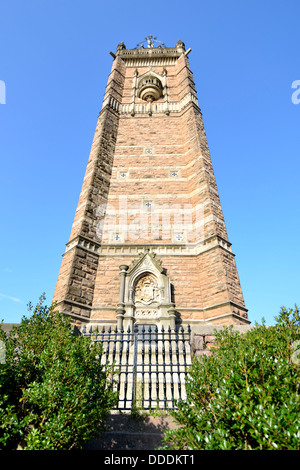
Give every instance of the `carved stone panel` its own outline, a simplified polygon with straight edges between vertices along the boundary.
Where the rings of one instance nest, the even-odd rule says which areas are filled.
[[[135,304],[141,303],[145,305],[149,305],[154,302],[159,302],[159,291],[158,286],[157,279],[152,273],[148,273],[141,277],[140,277],[136,284],[134,291],[134,300]]]
[[[137,309],[135,313],[135,318],[151,319],[158,318],[159,316],[159,311],[155,309]]]

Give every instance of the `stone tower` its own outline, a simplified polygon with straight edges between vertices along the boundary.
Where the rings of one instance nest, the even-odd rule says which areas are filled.
[[[113,62],[99,116],[69,241],[66,246],[54,294],[58,309],[71,316],[74,322],[80,324],[131,326],[135,324],[152,324],[168,326],[210,324],[214,325],[249,324],[233,252],[228,238],[192,74],[188,59],[189,51],[181,40],[172,48],[156,44],[149,35],[147,44],[128,50],[122,42],[112,54]]]

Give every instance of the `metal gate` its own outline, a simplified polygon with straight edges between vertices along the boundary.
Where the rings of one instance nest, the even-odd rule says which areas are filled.
[[[140,409],[161,409],[176,408],[176,400],[184,400],[186,396],[185,385],[185,380],[188,368],[191,364],[191,354],[190,341],[191,331],[189,326],[185,331],[183,327],[174,330],[161,328],[160,331],[156,325],[135,325],[133,330],[119,331],[110,327],[106,330],[104,326],[100,332],[98,329],[87,332],[84,326],[82,334],[91,336],[92,341],[101,342],[103,346],[103,353],[101,359],[101,364],[112,364],[116,380],[115,387],[119,395],[118,410],[131,410],[134,405]]]

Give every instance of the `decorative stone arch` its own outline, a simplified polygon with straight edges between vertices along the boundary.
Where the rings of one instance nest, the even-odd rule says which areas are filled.
[[[155,324],[160,328],[162,325],[167,328],[175,329],[175,306],[171,299],[171,287],[169,278],[165,274],[160,262],[156,258],[156,254],[148,252],[139,254],[139,259],[134,262],[126,269],[121,270],[122,277],[121,282],[121,292],[119,305],[117,311],[118,325],[126,329],[129,325],[132,328],[134,324]]]
[[[137,69],[135,70],[134,75],[132,86],[132,92],[131,115],[135,115],[135,107],[137,99],[143,102],[147,101],[146,108],[149,115],[152,115],[152,105],[153,101],[159,100],[164,102],[165,113],[169,115],[168,102],[167,73],[165,67],[161,75],[154,71],[151,65],[146,72],[139,76]]]
[[[137,97],[145,101],[154,101],[161,98],[165,95],[166,81],[166,72],[162,76],[154,71],[150,66],[149,70],[137,78],[135,85],[136,85],[136,91]]]
[[[164,286],[159,286],[160,278],[157,278],[157,276],[149,271],[145,271],[138,275],[135,279],[132,287],[131,288],[132,295],[132,299],[135,304],[149,305],[153,303],[158,303],[161,297],[160,292],[164,290]]]

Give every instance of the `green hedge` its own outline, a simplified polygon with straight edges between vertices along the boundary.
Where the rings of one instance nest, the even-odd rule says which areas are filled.
[[[88,440],[96,435],[112,407],[116,404],[117,398],[112,389],[111,370],[100,365],[101,346],[97,343],[92,345],[89,339],[77,334],[67,317],[54,311],[53,307],[45,307],[43,295],[35,309],[30,306],[30,318],[24,317],[20,325],[13,328],[7,337],[1,329],[1,339],[5,342],[6,354],[5,364],[0,364],[0,449],[6,450],[20,448],[27,450],[62,450],[79,449]]]
[[[299,329],[299,312],[297,307],[293,309],[282,308],[274,326],[257,325],[247,333],[239,333],[228,327],[216,334],[216,347],[209,357],[203,356],[194,361],[189,373],[187,383],[187,400],[178,404],[179,410],[173,414],[180,428],[165,434],[165,449],[218,450],[284,450],[300,450],[300,401],[299,397],[300,377],[300,355],[296,348],[300,338]]]

